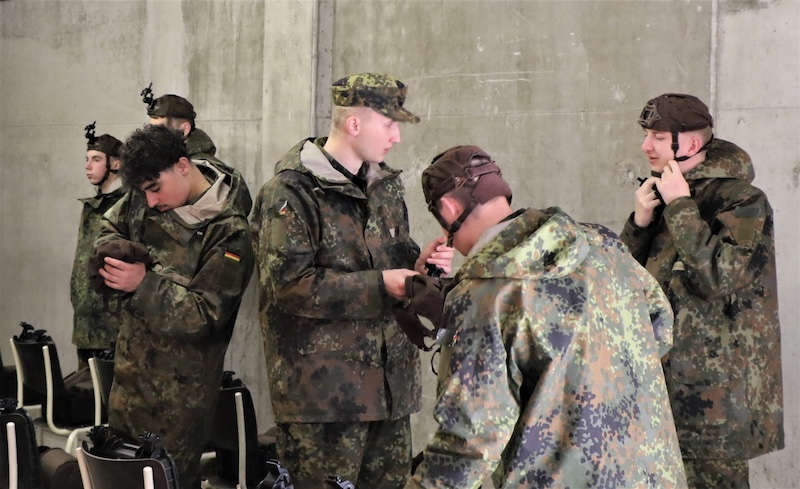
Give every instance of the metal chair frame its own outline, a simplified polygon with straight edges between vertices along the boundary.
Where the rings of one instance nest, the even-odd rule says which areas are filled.
[[[46,422],[50,431],[61,436],[67,436],[64,450],[68,453],[73,454],[75,449],[76,442],[78,435],[88,432],[93,426],[102,424],[102,403],[96,363],[93,358],[89,360],[90,371],[92,380],[94,399],[94,425],[69,429],[57,427],[54,422],[53,406],[54,402],[54,385],[51,356],[49,346],[43,345],[42,352],[44,365],[46,386]],[[29,408],[33,406],[24,406],[24,370],[19,353],[13,338],[9,338],[16,365],[17,381],[17,396],[19,408]]]

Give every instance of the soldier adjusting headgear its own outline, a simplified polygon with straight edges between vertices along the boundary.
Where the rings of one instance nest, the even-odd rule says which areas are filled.
[[[448,245],[452,245],[453,237],[464,221],[476,206],[484,203],[498,196],[505,196],[510,204],[512,197],[511,189],[502,177],[501,170],[486,152],[476,146],[455,146],[436,156],[422,174],[422,187],[429,209],[449,235]],[[462,214],[449,226],[439,212],[439,201],[446,193],[459,201],[464,207]]]
[[[385,74],[367,73],[360,73],[341,78],[332,84],[332,99],[334,105],[346,107],[355,106],[366,106],[398,122],[405,122],[418,123],[421,119],[403,107],[408,89],[405,84],[395,78]]]
[[[672,147],[673,153],[677,153],[678,147],[677,133],[713,127],[713,119],[706,105],[695,96],[684,94],[666,93],[648,101],[641,113],[638,122],[643,128],[658,131],[666,131],[672,133]],[[698,152],[705,150],[710,144],[712,139],[711,137]],[[676,157],[675,161],[684,161],[691,156]]]

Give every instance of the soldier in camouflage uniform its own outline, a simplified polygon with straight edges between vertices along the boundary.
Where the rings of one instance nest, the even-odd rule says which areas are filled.
[[[453,252],[437,241],[422,254],[410,236],[400,172],[382,162],[391,147],[400,140],[398,123],[420,121],[403,107],[407,87],[390,76],[365,73],[346,77],[333,83],[333,120],[329,138],[306,138],[295,145],[275,166],[276,175],[261,188],[252,219],[257,241],[260,287],[260,312],[274,413],[279,430],[278,450],[281,463],[288,467],[298,489],[320,488],[327,475],[337,474],[366,489],[402,488],[410,468],[410,414],[420,409],[420,379],[418,351],[399,328],[391,309],[404,295],[404,278],[423,269],[425,261],[449,270]]]
[[[81,199],[83,207],[70,283],[70,297],[74,312],[72,342],[76,345],[79,363],[79,367],[84,367],[90,357],[103,350],[110,348],[116,340],[119,318],[116,312],[118,305],[116,301],[109,301],[99,294],[90,286],[88,274],[88,261],[101,227],[103,214],[126,193],[118,174],[120,166],[120,151],[122,144],[119,140],[108,134],[94,137],[94,123],[87,127],[87,144],[85,174],[90,183],[96,187],[96,196]]]
[[[406,488],[476,488],[490,472],[496,488],[686,488],[686,482],[659,357],[670,349],[673,317],[667,300],[656,281],[632,259],[616,236],[603,226],[577,223],[558,208],[511,210],[511,191],[490,156],[476,146],[457,146],[436,157],[422,175],[422,185],[429,208],[453,239],[454,246],[466,257],[444,302],[443,321],[447,331],[443,338],[434,415],[440,426],[424,452],[424,459]]]
[[[206,132],[196,127],[195,122],[196,114],[192,105],[186,98],[173,94],[166,94],[156,98],[152,98],[152,93],[149,88],[142,90],[143,100],[147,106],[147,114],[151,125],[166,125],[171,128],[180,131],[184,136],[188,154],[190,159],[211,161],[224,164],[221,160],[216,158],[216,146]]]
[[[772,212],[765,193],[750,184],[755,175],[749,155],[733,143],[712,137],[713,120],[706,106],[694,96],[667,93],[649,101],[638,121],[646,132],[642,146],[654,174],[635,192],[635,210],[626,223],[621,236],[635,258],[659,281],[675,312],[674,348],[663,364],[690,488],[748,488],[748,459],[781,448],[784,444],[779,320],[778,315]]]
[[[118,238],[145,244],[154,263],[148,270],[142,263],[130,263],[105,257],[106,266],[99,271],[109,288],[130,293],[118,336],[113,387],[109,402],[109,426],[132,437],[148,431],[160,434],[178,469],[182,489],[199,488],[199,461],[221,382],[224,357],[245,288],[252,272],[254,260],[247,217],[251,203],[249,192],[240,174],[227,167],[199,160],[189,161],[181,134],[164,126],[147,126],[132,133],[123,147],[123,177],[133,190],[108,211],[98,246]]]

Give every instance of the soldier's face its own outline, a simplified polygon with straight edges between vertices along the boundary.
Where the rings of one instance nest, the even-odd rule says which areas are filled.
[[[106,164],[106,155],[102,152],[95,150],[87,150],[86,155],[85,174],[89,182],[93,185],[97,185],[102,181],[106,174],[107,169]]]
[[[668,162],[674,159],[676,155],[672,152],[672,136],[670,132],[666,131],[657,131],[649,129],[645,129],[644,137],[641,145],[641,149],[647,157],[652,171],[661,173]],[[681,156],[686,154],[692,143],[691,138],[691,134],[686,132],[678,133],[679,148],[677,152],[677,156]],[[686,171],[685,165],[679,162],[682,171]]]
[[[667,164],[674,156],[671,147],[672,140],[670,132],[664,131],[657,131],[649,129],[645,129],[641,149],[648,159],[652,171],[661,173]]]
[[[158,179],[146,182],[139,187],[146,195],[148,207],[157,209],[157,211],[164,212],[185,205],[188,199],[190,191],[190,183],[187,177],[176,164],[168,169],[161,171]]]
[[[398,122],[371,109],[363,112],[359,119],[359,131],[356,140],[356,150],[360,158],[364,161],[375,163],[383,161],[393,145],[401,141],[400,135],[400,131]]]

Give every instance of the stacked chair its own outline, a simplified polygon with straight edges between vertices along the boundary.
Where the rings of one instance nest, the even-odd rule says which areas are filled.
[[[130,443],[106,427],[99,426],[92,429],[89,435],[92,444],[91,448],[84,442],[83,446],[76,449],[77,457],[84,489],[180,489],[177,474],[173,460],[162,446],[160,438],[156,435],[149,433],[142,434],[138,443]]]
[[[255,412],[251,394],[246,386],[240,379],[236,379],[234,372],[226,371],[224,373],[207,448],[216,452],[219,477],[244,489],[248,486],[254,487],[268,474],[267,460],[277,458],[274,432],[258,435]],[[236,431],[232,430],[230,426],[236,426]]]
[[[92,377],[90,369],[80,370],[66,377],[62,376],[57,350],[52,338],[43,329],[35,330],[31,325],[22,322],[23,331],[10,339],[16,363],[18,408],[29,408],[36,404],[41,404],[42,417],[46,419],[47,426],[52,433],[68,437],[65,449],[68,453],[72,452],[78,435],[103,422],[102,400],[98,379]],[[30,399],[26,393],[33,393],[34,399]]]

